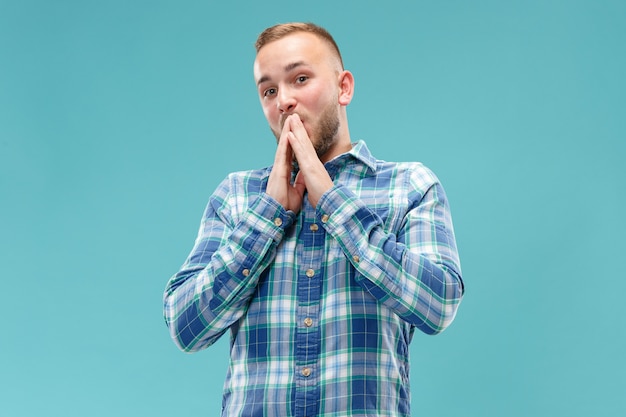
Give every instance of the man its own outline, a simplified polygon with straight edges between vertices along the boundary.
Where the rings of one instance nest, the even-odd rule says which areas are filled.
[[[354,76],[344,69],[339,50],[329,33],[316,25],[296,23],[275,26],[265,30],[257,39],[254,75],[263,111],[278,142],[273,167],[231,174],[221,183],[208,202],[193,250],[179,272],[170,279],[164,297],[166,321],[174,341],[184,352],[205,349],[230,329],[231,357],[224,389],[222,416],[409,416],[409,346],[415,327],[428,334],[440,333],[452,322],[464,291],[449,210],[444,191],[433,173],[419,163],[390,163],[374,159],[363,142],[351,144],[346,109],[354,93]]]

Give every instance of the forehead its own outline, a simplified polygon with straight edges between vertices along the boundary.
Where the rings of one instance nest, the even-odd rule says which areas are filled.
[[[336,54],[328,42],[314,34],[306,32],[297,32],[266,44],[258,52],[254,64],[254,74],[255,80],[272,75],[272,73],[281,72],[291,64],[298,62],[306,65],[315,66],[325,64],[332,64],[333,61],[338,61]]]

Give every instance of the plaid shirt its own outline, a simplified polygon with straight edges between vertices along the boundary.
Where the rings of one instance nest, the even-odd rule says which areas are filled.
[[[306,194],[299,214],[285,210],[264,192],[271,168],[230,174],[209,199],[194,248],[179,272],[169,280],[164,296],[164,315],[174,342],[184,351],[197,351],[209,346],[230,329],[231,357],[224,388],[222,416],[284,417],[327,416],[409,416],[409,346],[415,327],[430,335],[443,331],[452,321],[463,295],[463,283],[446,195],[434,174],[420,163],[390,163],[374,159],[364,142],[358,142],[351,151],[325,164],[335,186],[321,197],[317,207],[310,206]]]

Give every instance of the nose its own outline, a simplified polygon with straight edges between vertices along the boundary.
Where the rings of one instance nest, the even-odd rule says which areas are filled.
[[[280,113],[289,113],[295,110],[297,102],[292,92],[287,88],[281,88],[278,93],[278,97],[277,104]]]

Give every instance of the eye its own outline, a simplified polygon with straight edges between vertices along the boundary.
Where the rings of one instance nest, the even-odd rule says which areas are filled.
[[[307,76],[301,75],[296,78],[296,83],[302,84],[303,83],[307,81],[309,77]]]
[[[263,96],[266,97],[268,97],[272,95],[276,94],[276,89],[274,88],[268,88],[263,92]]]

